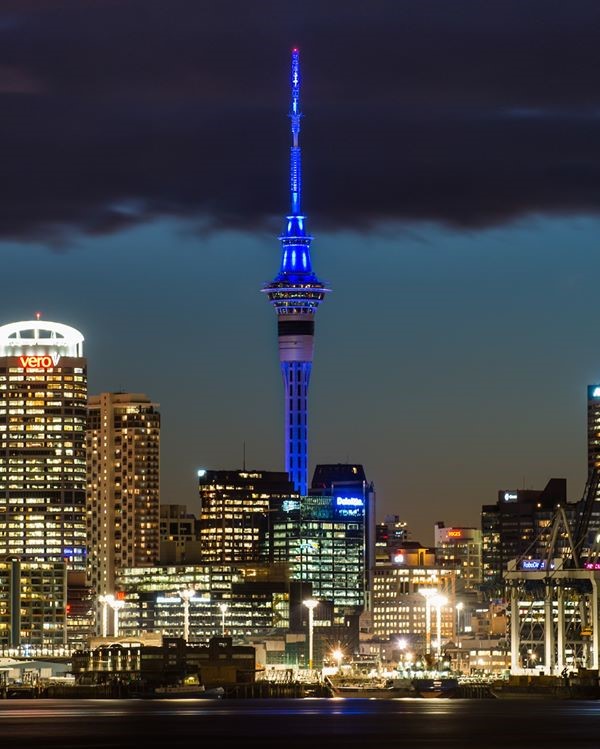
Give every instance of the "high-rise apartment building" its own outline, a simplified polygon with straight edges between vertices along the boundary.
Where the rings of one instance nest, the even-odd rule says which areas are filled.
[[[87,487],[89,566],[88,573],[94,595],[104,595],[114,592],[116,571],[124,567],[139,567],[157,565],[159,558],[159,521],[160,493],[159,480],[160,416],[158,404],[152,402],[146,395],[127,393],[104,393],[89,398],[88,413],[87,445],[88,480]]]
[[[200,501],[199,537],[203,562],[245,562],[268,561],[271,557],[270,546],[268,541],[272,509],[286,499],[298,496],[286,473],[280,472],[249,470],[212,470],[200,469],[198,473]]]
[[[83,335],[68,325],[36,319],[0,326],[0,558],[65,564],[69,570],[84,570],[86,563],[86,518],[85,495],[86,473],[85,434],[87,396],[87,364],[83,354]]]
[[[299,139],[301,114],[300,109],[300,70],[298,49],[292,51],[291,80],[291,105],[290,112],[292,140],[290,163],[290,183],[291,205],[284,233],[280,236],[282,260],[279,273],[274,280],[262,288],[276,310],[278,323],[279,358],[284,382],[285,412],[285,468],[297,492],[302,495],[307,495],[308,457],[308,390],[313,358],[315,313],[328,290],[312,270],[310,252],[312,238],[306,231],[305,217],[301,208],[302,183],[301,154]]]

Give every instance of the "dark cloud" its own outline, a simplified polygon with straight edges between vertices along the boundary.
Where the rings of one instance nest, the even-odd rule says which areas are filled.
[[[287,120],[289,51],[295,43],[301,47],[303,77],[305,206],[314,227],[362,229],[397,220],[433,220],[463,228],[503,223],[527,214],[597,213],[600,203],[600,3],[594,1],[528,0],[300,0],[233,1],[155,0],[0,1],[0,142],[2,150],[0,237],[58,242],[75,232],[106,233],[163,215],[196,218],[205,227],[271,227],[286,211],[288,124]]]

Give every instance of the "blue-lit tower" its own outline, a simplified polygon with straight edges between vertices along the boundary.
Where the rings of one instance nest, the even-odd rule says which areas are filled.
[[[314,319],[317,308],[328,290],[312,270],[310,254],[311,236],[306,232],[305,219],[301,207],[301,151],[299,143],[300,121],[300,78],[299,51],[295,48],[292,52],[291,71],[291,107],[290,111],[292,142],[290,160],[290,178],[291,208],[284,233],[280,237],[282,257],[280,271],[274,280],[262,288],[277,311],[278,325],[279,355],[285,388],[285,468],[296,490],[303,496],[307,494],[308,456],[308,391],[314,348]]]

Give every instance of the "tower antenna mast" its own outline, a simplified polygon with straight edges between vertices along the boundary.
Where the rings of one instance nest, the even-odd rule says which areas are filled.
[[[291,121],[290,180],[291,205],[284,232],[279,237],[281,245],[281,262],[280,271],[273,281],[261,288],[276,310],[278,322],[279,359],[284,382],[285,404],[285,460],[286,470],[296,490],[303,495],[307,494],[308,450],[308,389],[313,359],[315,314],[328,289],[313,272],[310,254],[312,238],[305,230],[305,218],[301,211],[302,183],[301,150],[299,140],[301,114],[300,107],[300,88],[301,82],[299,49],[293,48],[291,60],[291,99],[289,115]]]

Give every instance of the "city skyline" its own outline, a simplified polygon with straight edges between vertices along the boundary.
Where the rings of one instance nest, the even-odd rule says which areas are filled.
[[[598,7],[582,1],[568,8],[541,3],[500,2],[483,10],[478,3],[407,2],[342,3],[333,10],[314,3],[265,2],[259,12],[230,1],[206,14],[190,2],[138,3],[65,2],[0,4],[0,87],[5,113],[0,129],[5,152],[0,250],[8,276],[0,324],[41,317],[73,326],[84,334],[90,394],[119,390],[144,393],[161,405],[161,501],[198,507],[197,468],[241,469],[244,452],[248,467],[283,471],[283,406],[272,312],[259,294],[279,259],[278,235],[287,206],[289,53],[297,43],[303,62],[304,205],[314,234],[313,263],[333,291],[318,317],[310,406],[309,481],[316,463],[359,462],[378,493],[378,516],[397,513],[424,544],[432,543],[434,522],[479,526],[480,506],[494,502],[501,488],[543,488],[550,477],[567,477],[569,500],[580,499],[586,479],[586,386],[600,382],[600,358],[594,321],[599,230],[597,189],[600,149],[596,88]]]

